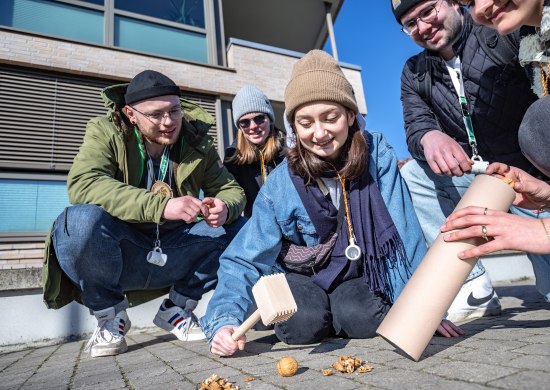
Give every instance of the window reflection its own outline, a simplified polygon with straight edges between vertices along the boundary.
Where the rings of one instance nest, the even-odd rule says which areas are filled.
[[[161,19],[198,27],[203,28],[205,27],[204,7],[203,0],[158,0],[154,1],[144,0],[115,0],[115,8],[119,10],[123,10]]]

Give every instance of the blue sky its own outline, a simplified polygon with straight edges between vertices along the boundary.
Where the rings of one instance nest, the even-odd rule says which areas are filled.
[[[402,69],[407,59],[422,50],[411,39],[400,31],[400,27],[393,16],[389,0],[345,0],[334,25],[339,61],[362,66],[362,78],[368,112],[366,119],[368,130],[382,132],[394,148],[399,159],[410,156],[406,145],[400,97],[400,77]],[[331,52],[330,45],[327,39],[326,51]]]

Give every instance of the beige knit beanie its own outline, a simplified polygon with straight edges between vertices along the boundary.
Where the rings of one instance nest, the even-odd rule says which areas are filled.
[[[297,108],[303,104],[316,101],[329,101],[338,103],[350,109],[356,114],[358,110],[352,86],[346,78],[335,59],[327,53],[321,50],[311,50],[294,65],[290,80],[285,90],[285,110],[288,121],[292,123],[294,112]]]

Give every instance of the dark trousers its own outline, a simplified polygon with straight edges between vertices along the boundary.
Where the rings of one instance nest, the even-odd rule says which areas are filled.
[[[327,292],[312,282],[308,276],[292,273],[288,273],[287,279],[296,302],[298,310],[288,321],[275,325],[275,332],[278,339],[288,344],[308,344],[318,342],[329,336],[348,338],[370,338],[376,335],[376,330],[390,308],[390,304],[381,297],[371,291],[362,277],[343,282],[330,293]]]

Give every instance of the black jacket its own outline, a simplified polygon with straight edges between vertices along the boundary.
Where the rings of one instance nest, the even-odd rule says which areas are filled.
[[[452,46],[462,62],[463,79],[479,153],[486,160],[492,162],[502,162],[533,172],[532,166],[522,154],[518,142],[518,130],[525,111],[536,98],[530,87],[529,81],[525,72],[516,60],[502,66],[497,66],[480,45],[475,34],[475,29],[488,27],[474,25],[469,14],[465,13],[461,38]],[[472,153],[460,109],[457,95],[443,59],[435,53],[427,51],[426,56],[431,63],[432,73],[431,106],[420,97],[415,71],[419,55],[411,57],[404,67],[401,78],[401,95],[408,148],[413,158],[426,161],[420,141],[425,132],[435,129],[442,131],[457,141],[470,157]],[[515,33],[511,36],[514,43],[519,47],[519,35]]]
[[[252,164],[238,165],[229,161],[236,151],[236,141],[225,150],[224,164],[228,170],[235,178],[237,182],[244,190],[246,198],[246,204],[243,215],[248,218],[251,216],[254,202],[262,184],[261,169],[259,161]],[[281,152],[274,161],[267,163],[265,167],[268,175],[284,158],[282,151]],[[279,131],[280,136],[284,137],[282,132]],[[284,144],[284,138],[283,139],[283,146]]]

